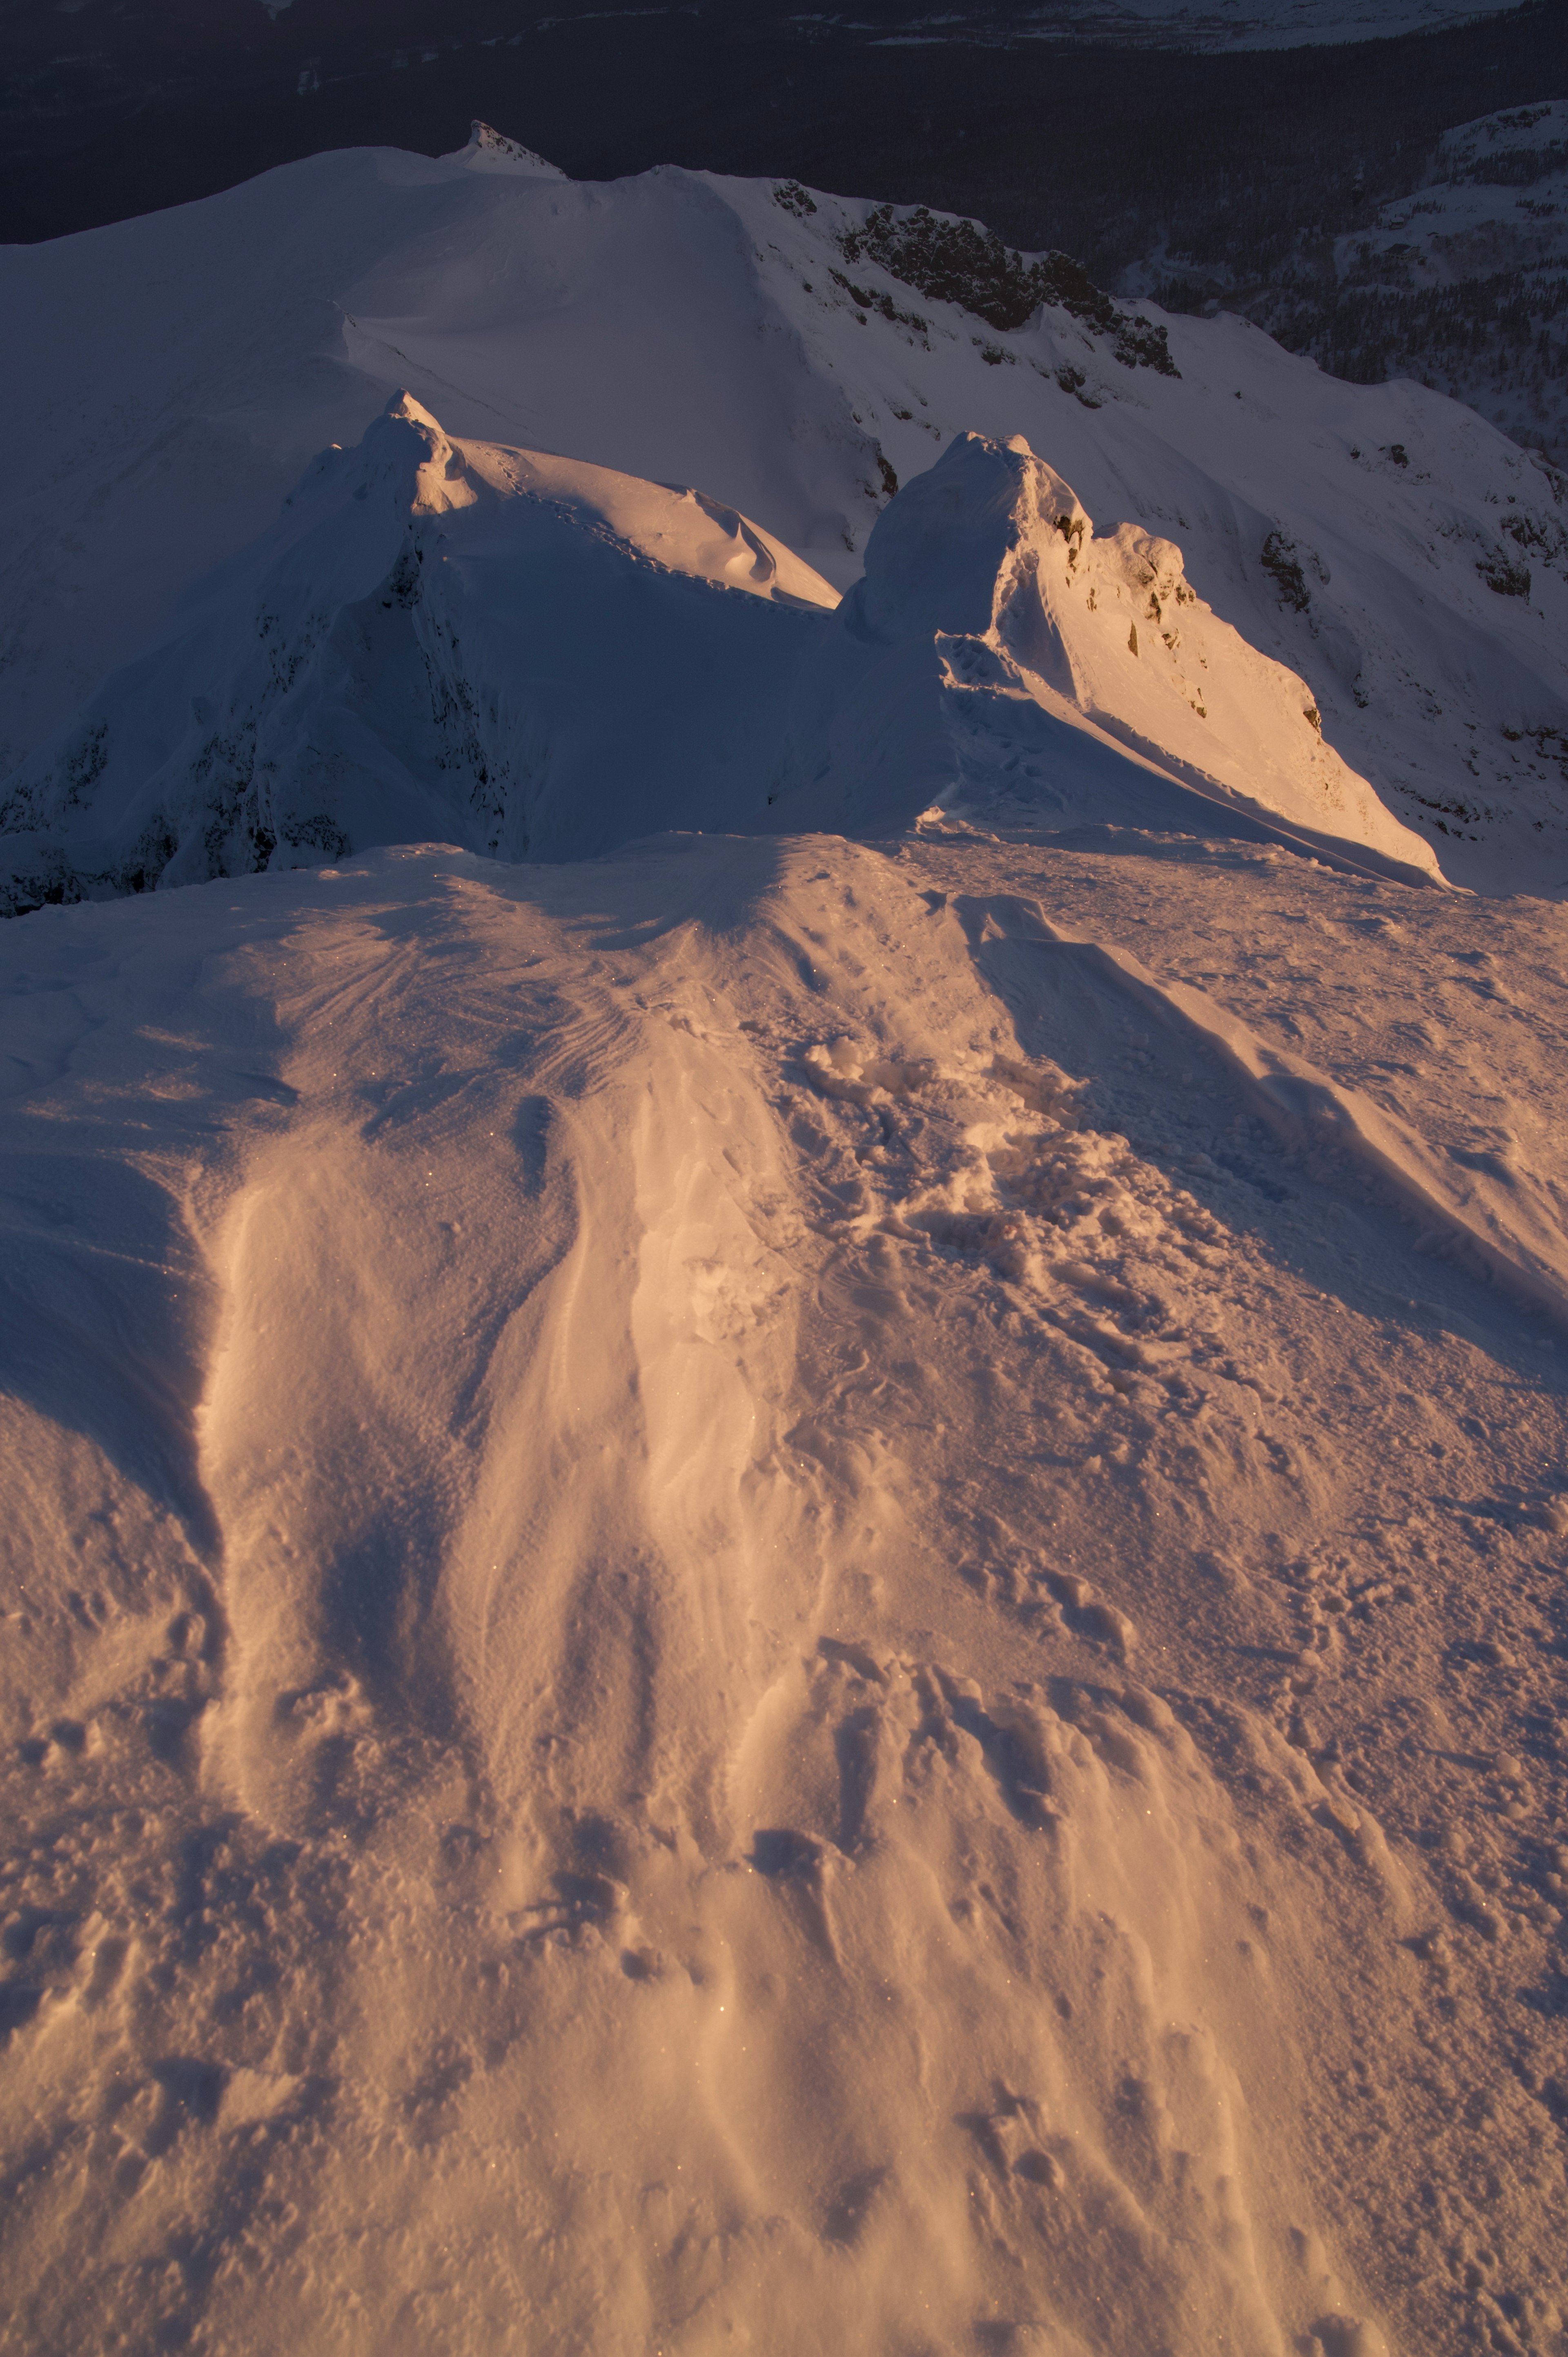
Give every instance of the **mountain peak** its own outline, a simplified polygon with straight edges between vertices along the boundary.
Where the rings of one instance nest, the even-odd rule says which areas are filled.
[[[564,180],[568,177],[560,168],[529,148],[499,133],[491,125],[477,118],[472,121],[468,144],[449,158],[473,170]]]
[[[467,475],[464,460],[434,415],[405,390],[400,390],[365,435],[362,447],[367,475],[393,477],[400,505],[405,481],[408,490],[407,505],[415,515],[446,513],[475,504],[478,495]]]

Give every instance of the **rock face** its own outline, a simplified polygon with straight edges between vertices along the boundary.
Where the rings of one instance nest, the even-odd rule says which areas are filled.
[[[381,844],[440,839],[504,858],[588,856],[659,829],[860,831],[911,823],[934,799],[1022,798],[1055,826],[1107,821],[1283,834],[1412,877],[1436,872],[1431,855],[1322,740],[1308,689],[1211,613],[1185,580],[1180,550],[1126,523],[1100,541],[1069,487],[1024,443],[963,436],[886,509],[869,544],[866,576],[846,600],[773,537],[705,495],[499,445],[451,439],[421,404],[400,394],[353,450],[324,453],[257,546],[199,587],[159,647],[110,678],[81,716],[10,780],[3,808],[14,909],[318,862]]]

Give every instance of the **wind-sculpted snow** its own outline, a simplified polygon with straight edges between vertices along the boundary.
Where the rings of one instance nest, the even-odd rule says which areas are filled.
[[[10,490],[0,535],[0,773],[33,756],[116,669],[166,633],[179,597],[265,532],[312,456],[331,441],[351,447],[403,387],[457,440],[553,451],[650,481],[695,484],[845,589],[859,578],[872,526],[898,483],[924,472],[959,433],[1025,437],[1098,520],[1180,545],[1187,585],[1254,649],[1303,677],[1327,745],[1466,885],[1557,890],[1568,877],[1565,493],[1560,479],[1464,409],[1412,384],[1343,385],[1236,321],[1160,317],[1176,375],[1133,364],[1135,322],[1022,257],[1007,283],[1069,297],[998,328],[992,245],[934,216],[918,237],[874,202],[667,169],[604,187],[563,181],[490,138],[439,161],[385,150],[320,156],[178,211],[0,256],[0,292],[15,356],[0,388]]]
[[[420,405],[400,394],[355,451],[325,454],[256,549],[198,588],[165,644],[108,681],[80,719],[8,782],[0,813],[11,909],[291,866],[443,832],[491,856],[581,858],[660,828],[880,830],[910,823],[934,801],[1028,802],[1058,826],[1118,819],[1282,837],[1420,881],[1436,872],[1432,855],[1320,739],[1320,718],[1302,681],[1249,646],[1187,587],[1179,549],[1125,525],[1100,540],[1069,488],[1026,448],[962,436],[878,518],[863,581],[844,600],[789,551],[713,499],[501,446],[453,441]]]
[[[1425,1160],[1562,1220],[1563,914],[1331,873],[1278,849],[1090,830],[1046,850],[933,824],[891,855],[830,837],[659,839],[619,859],[520,867],[429,846],[33,917],[0,930],[5,1093],[0,1857],[8,2347],[374,2352],[916,2350],[1029,2350],[1063,2357],[1436,2357],[1560,2345],[1563,2282],[1563,1331],[1499,1286],[1308,1099],[1376,1110]]]

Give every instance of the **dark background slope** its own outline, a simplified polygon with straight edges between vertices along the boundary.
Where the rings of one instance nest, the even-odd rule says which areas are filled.
[[[1069,249],[1105,277],[1162,243],[1194,255],[1275,234],[1327,233],[1406,185],[1412,162],[1449,124],[1548,95],[1568,81],[1568,0],[1550,0],[1467,27],[1365,44],[1223,55],[1020,40],[1021,15],[972,11],[956,38],[889,42],[908,15],[876,0],[849,27],[727,1],[607,14],[575,1],[535,17],[497,0],[392,0],[371,12],[363,0],[312,0],[270,18],[256,0],[12,0],[0,16],[0,238],[37,240],[201,196],[275,165],[335,145],[388,143],[436,154],[460,145],[477,114],[581,177],[609,178],[668,162],[750,175],[791,175],[843,193],[924,201],[983,217],[1018,245]]]

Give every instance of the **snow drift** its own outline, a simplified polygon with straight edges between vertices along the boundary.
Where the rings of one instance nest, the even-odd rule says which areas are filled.
[[[421,405],[401,393],[353,452],[329,451],[311,468],[272,533],[193,594],[166,641],[107,682],[81,718],[2,789],[0,839],[13,907],[321,861],[379,844],[448,836],[490,856],[577,857],[663,828],[873,830],[910,823],[931,801],[968,791],[1031,796],[1052,825],[1110,820],[1233,826],[1307,841],[1413,877],[1435,872],[1432,856],[1322,742],[1306,687],[1214,617],[1186,584],[1179,550],[1126,525],[1099,542],[1070,489],[1025,445],[962,436],[878,519],[865,579],[846,600],[773,537],[708,497],[504,446],[453,440]]]
[[[1125,842],[1115,857],[954,836],[883,851],[831,838],[665,838],[618,859],[510,866],[430,846],[35,916],[2,928],[0,1599],[0,2013],[10,2337],[19,2349],[208,2347],[222,2357],[467,2357],[516,2346],[553,2352],[1029,2352],[1031,2357],[1434,2357],[1562,2343],[1561,2106],[1563,1376],[1549,1329],[1391,1207],[1312,1100],[1368,1083],[1456,1194],[1484,1155],[1498,1207],[1529,1181],[1561,1222],[1564,913],[1334,875],[1268,848]]]

